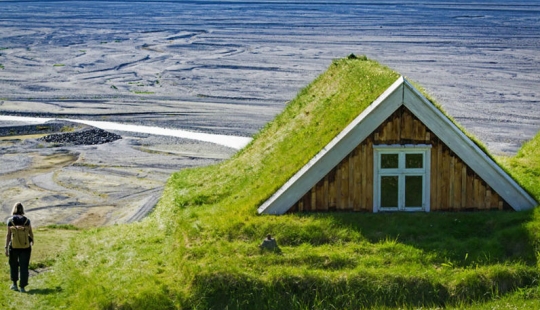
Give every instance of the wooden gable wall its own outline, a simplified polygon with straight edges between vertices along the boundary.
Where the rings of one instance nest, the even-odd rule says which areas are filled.
[[[328,211],[354,211],[373,212],[373,145],[410,144],[431,144],[430,211],[460,211],[465,210],[512,209],[509,205],[425,126],[406,107],[402,106],[384,122],[298,201],[287,212]]]

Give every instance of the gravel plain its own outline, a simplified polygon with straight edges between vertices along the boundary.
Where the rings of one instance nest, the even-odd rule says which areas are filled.
[[[28,207],[28,213],[36,226],[51,224],[72,224],[82,227],[91,227],[140,220],[150,211],[161,195],[164,185],[170,174],[181,169],[215,163],[231,156],[237,150],[210,143],[170,137],[122,132],[112,133],[74,123],[64,122],[62,128],[75,128],[71,132],[41,133],[34,133],[51,124],[32,125],[40,129],[21,135],[0,137],[0,158],[2,162],[0,169],[0,199],[3,203],[3,214],[9,214],[12,205],[6,202],[21,201]],[[71,139],[58,138],[63,136]]]
[[[353,1],[331,3],[319,1],[195,1],[99,1],[16,1],[0,2],[0,114],[68,119],[88,119],[250,137],[278,113],[297,93],[330,65],[332,60],[353,53],[378,60],[420,84],[462,125],[486,144],[495,155],[512,155],[540,129],[540,4],[534,1],[479,1],[471,3],[463,1],[387,1],[383,2]],[[115,132],[123,138],[106,144],[76,146],[41,142],[37,139],[43,135],[2,137],[0,141],[0,205],[6,217],[14,202],[23,201],[37,226],[52,223],[73,223],[84,227],[105,225],[140,219],[157,199],[170,173],[188,167],[210,164],[231,156],[236,150],[209,143],[155,135]],[[24,125],[2,122],[0,127]]]

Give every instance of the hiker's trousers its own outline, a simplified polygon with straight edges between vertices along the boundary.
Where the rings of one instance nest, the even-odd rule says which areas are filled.
[[[25,249],[10,249],[9,256],[10,273],[11,279],[14,283],[19,280],[19,272],[20,274],[20,281],[19,286],[24,287],[28,285],[29,269],[29,265],[31,254],[31,247]]]

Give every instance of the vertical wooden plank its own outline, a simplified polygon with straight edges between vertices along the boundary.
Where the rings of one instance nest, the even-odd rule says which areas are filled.
[[[386,126],[387,128],[387,123],[386,123],[382,126],[381,127],[381,131],[379,133],[380,143],[386,143],[387,139],[387,135],[386,133],[387,131]]]
[[[396,127],[397,133],[396,140],[397,138],[398,144],[402,139],[402,124],[404,116],[404,111],[403,107],[401,107],[398,114]]]
[[[420,143],[424,143],[426,134],[425,127],[425,126],[411,111],[411,117],[413,120],[413,130],[412,139],[416,145],[417,144]]]
[[[469,208],[473,208],[474,204],[474,173],[467,171],[467,194],[466,192],[467,200],[466,207]]]
[[[462,208],[461,201],[461,180],[462,164],[458,157],[457,156],[453,156],[455,161],[454,170],[454,189],[453,204],[457,210]]]
[[[415,142],[413,142],[414,144],[417,140],[418,132],[418,120],[415,118],[413,118],[412,121],[412,140]]]
[[[389,144],[393,144],[395,128],[394,129],[395,119],[395,114],[393,114],[388,118],[386,137],[386,143]]]
[[[418,132],[418,121],[416,117],[410,112],[409,113],[409,119],[410,126],[409,124],[410,129],[409,140],[411,140],[412,143],[416,143],[416,139]]]
[[[324,178],[317,183],[315,187],[316,195],[316,203],[314,211],[320,211],[322,210],[323,196],[323,192]]]
[[[478,209],[478,201],[479,201],[478,197],[480,196],[479,192],[479,183],[480,183],[477,176],[475,174],[473,182],[473,194],[472,192],[473,199],[473,203],[472,207],[475,209]]]
[[[417,134],[418,134],[418,127],[417,129],[418,122],[415,116],[411,114],[410,126],[411,130],[410,135],[410,139],[412,143],[415,143]]]
[[[322,188],[323,194],[322,210],[327,211],[329,206],[329,178],[328,174],[324,177],[323,190]]]
[[[492,195],[491,188],[486,188],[485,195],[485,203],[484,207],[487,209],[491,209],[491,197]]]
[[[335,178],[336,170],[334,167],[329,174],[328,176],[329,180],[329,208],[334,208],[335,210],[336,204],[336,193]]]
[[[336,188],[335,193],[336,205],[336,209],[340,209],[341,203],[341,194],[342,196],[341,187],[341,177],[342,179],[341,172],[341,166],[339,163],[337,167],[336,166],[335,185]]]
[[[409,129],[408,136],[408,140],[410,140],[414,141],[415,137],[415,132],[416,128],[415,127],[415,123],[416,119],[414,115],[409,111],[408,116],[408,131]]]
[[[448,178],[446,179],[448,183],[448,194],[446,198],[448,206],[448,208],[455,209],[454,202],[453,204],[454,190],[454,172],[455,158],[449,151],[448,153],[448,158],[447,156],[448,166]],[[445,155],[447,153],[446,149],[445,151]]]
[[[438,210],[440,206],[439,206],[437,202],[438,186],[439,174],[438,176],[439,171],[438,166],[438,148],[437,144],[434,144],[432,150],[430,163],[431,161],[430,174],[431,172],[430,179],[430,210],[434,211]]]
[[[405,131],[405,122],[407,118],[407,114],[405,110],[402,110],[399,116],[399,140],[401,141],[404,139],[406,139],[405,135],[407,134]]]
[[[397,143],[398,139],[398,135],[399,128],[397,128],[398,124],[399,115],[397,112],[393,114],[392,119],[392,123],[391,140],[391,144],[393,144]]]
[[[368,191],[368,176],[372,173],[369,169],[367,160],[368,152],[367,142],[365,140],[361,149],[360,160],[361,164],[360,181],[360,188],[361,186],[360,193],[359,202],[360,204],[359,209],[364,211],[369,207],[368,202],[368,196],[371,195]],[[368,155],[373,157],[373,154]]]
[[[444,207],[445,210],[448,210],[452,208],[452,206],[450,202],[450,192],[451,188],[450,184],[452,184],[450,181],[450,172],[451,158],[450,154],[449,149],[445,147],[443,151],[443,175],[442,182],[443,186],[442,195],[442,200],[441,202]]]
[[[407,124],[408,130],[408,140],[414,140],[414,117],[409,112],[408,119],[408,126]]]
[[[349,210],[353,210],[353,204],[355,192],[354,189],[354,172],[355,168],[354,163],[354,149],[353,152],[347,157],[349,157],[348,162],[348,186],[348,204],[347,209]]]
[[[366,172],[367,170],[366,177],[367,182],[366,185],[367,186],[366,191],[367,202],[366,206],[369,212],[373,212],[373,182],[374,178],[373,173],[373,141],[370,139],[366,139]]]
[[[410,131],[411,125],[411,116],[410,112],[406,109],[405,109],[403,114],[402,125],[401,124],[402,130],[402,139],[407,140],[411,139],[411,134],[410,136],[411,129]]]
[[[362,143],[361,154],[362,165],[361,174],[361,189],[362,187],[361,194],[361,204],[363,208],[365,208],[369,207],[368,202],[368,196],[369,194],[367,190],[367,185],[368,179],[367,181],[368,174],[372,173],[372,172],[368,170],[367,155],[367,142],[363,142],[365,143]]]
[[[461,208],[466,208],[467,206],[467,168],[466,164],[462,162],[461,167]]]
[[[348,183],[349,177],[349,163],[347,158],[346,157],[343,161],[342,170],[342,186],[341,192],[342,190],[342,196],[341,200],[342,200],[341,210],[345,210],[346,209],[348,205],[349,189]]]
[[[348,157],[345,161],[344,170],[345,170],[344,173],[344,193],[343,210],[347,210],[348,207],[350,194],[349,189],[349,178],[350,180],[349,174],[350,170]]]
[[[396,114],[393,127],[394,127],[394,130],[393,143],[398,143],[400,142],[401,132],[401,113],[396,113]]]
[[[395,144],[397,139],[396,135],[397,131],[396,124],[397,124],[396,119],[397,121],[397,114],[395,113],[393,114],[392,115],[390,121],[390,130],[389,134],[390,134],[389,144]]]
[[[354,162],[355,162],[354,167],[354,191],[353,210],[356,211],[360,211],[361,207],[361,172],[364,168],[361,162],[361,155],[360,157],[361,146],[357,146],[355,149]]]
[[[416,120],[416,127],[415,143],[422,143],[423,138],[425,133],[424,128],[424,126],[421,121],[415,118]]]
[[[479,205],[482,209],[486,209],[485,203],[486,189],[485,183],[480,179],[479,182]]]
[[[387,125],[386,139],[386,143],[389,144],[393,144],[394,134],[394,126],[395,114],[393,114],[393,115],[389,117]]]
[[[321,183],[324,184],[324,180],[321,180],[314,186],[316,198],[316,204],[314,210],[315,211],[321,211],[322,205],[322,188]]]
[[[386,139],[386,143],[389,144],[393,144],[394,137],[394,133],[395,129],[394,126],[395,114],[393,114],[389,119],[387,126]]]
[[[457,190],[455,187],[455,179],[457,178],[456,173],[456,165],[457,163],[455,153],[454,155],[451,151],[450,154],[450,165],[449,170],[450,182],[449,186],[451,190],[450,189],[450,194],[448,198],[449,200],[449,204],[451,207],[451,209],[455,210],[458,208],[455,204],[455,191]]]
[[[443,153],[443,146],[442,141],[438,140],[437,160],[438,166],[437,168],[438,172],[438,179],[437,184],[438,182],[437,191],[437,201],[436,203],[438,207],[438,210],[442,210],[444,209],[442,204],[443,200],[442,193],[445,182],[443,178],[444,174]]]
[[[423,123],[419,122],[419,129],[418,138],[417,142],[420,143],[425,143],[424,137],[425,139],[427,129],[425,125]]]

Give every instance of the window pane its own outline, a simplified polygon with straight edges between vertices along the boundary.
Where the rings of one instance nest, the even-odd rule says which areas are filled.
[[[405,176],[405,207],[422,207],[423,189],[423,176]]]
[[[381,159],[380,166],[381,164],[381,169],[397,169],[399,165],[399,154],[381,154]]]
[[[398,176],[381,176],[381,189],[380,193],[381,197],[381,207],[386,208],[398,208],[398,188],[399,190],[398,181],[399,181]]]
[[[407,154],[404,156],[406,156],[405,160],[407,169],[414,168],[423,168],[423,154]]]

